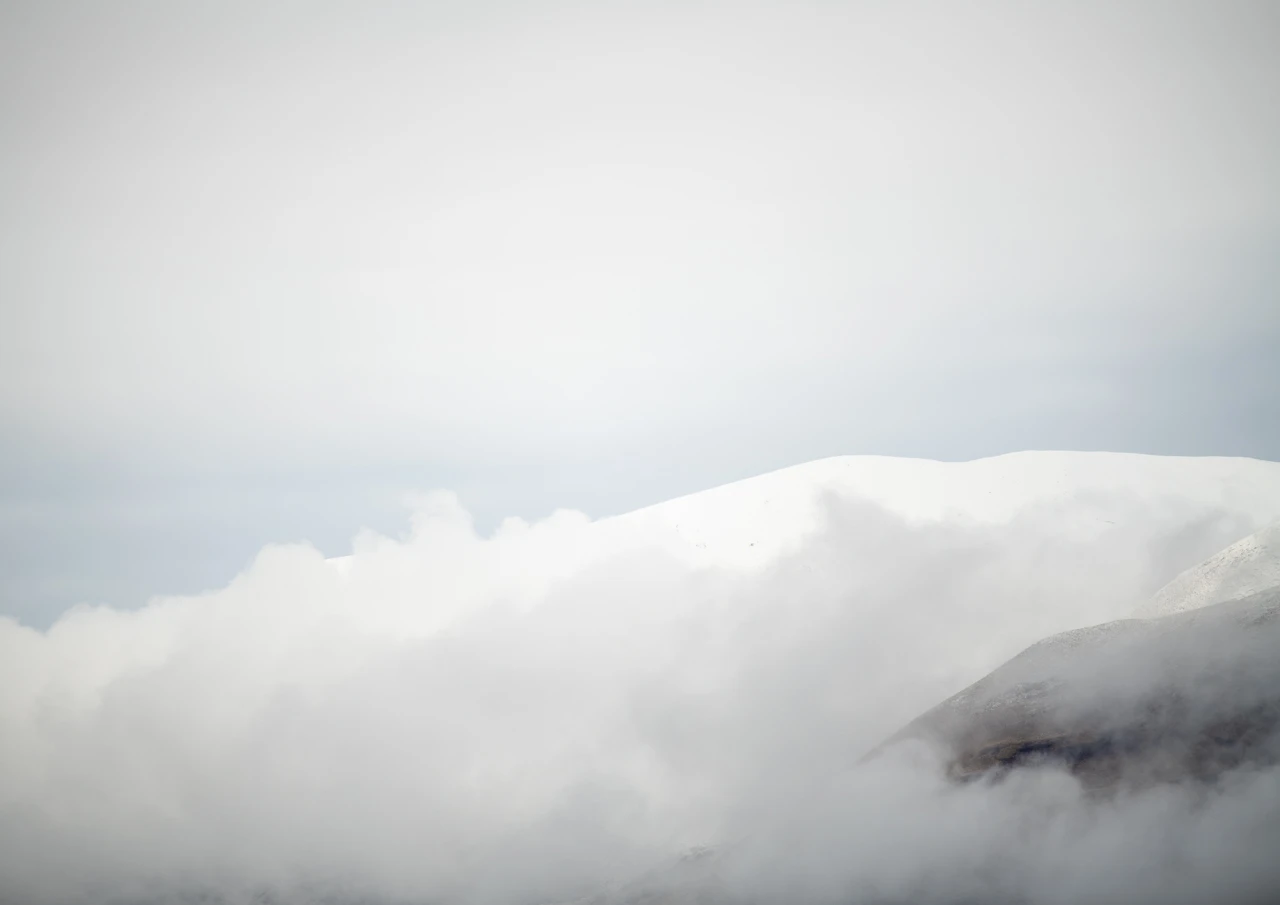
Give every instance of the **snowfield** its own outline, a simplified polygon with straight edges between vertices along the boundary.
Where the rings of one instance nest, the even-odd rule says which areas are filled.
[[[915,523],[1000,524],[1034,508],[1056,510],[1060,532],[1074,536],[1100,536],[1136,506],[1167,511],[1171,522],[1191,512],[1232,520],[1244,527],[1237,537],[1280,518],[1280,463],[1241,458],[1169,457],[1098,452],[1022,452],[966,462],[953,462],[873,456],[842,456],[801,464],[593,522],[580,513],[563,511],[532,527],[519,518],[507,521],[492,538],[533,570],[545,566],[547,558],[561,562],[561,574],[630,549],[659,549],[692,565],[744,569],[761,569],[799,546],[823,525],[824,506],[834,500],[868,502]],[[428,504],[432,511],[467,521],[456,499],[434,496]],[[352,556],[329,560],[343,573],[353,567]],[[557,549],[551,534],[572,542],[574,550]]]
[[[1135,615],[1142,618],[1164,616],[1244,597],[1280,586],[1280,521],[1238,541],[1202,563],[1180,574],[1157,592],[1152,599],[1138,608]]]

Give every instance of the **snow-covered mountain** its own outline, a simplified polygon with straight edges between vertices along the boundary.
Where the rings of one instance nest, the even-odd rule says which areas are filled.
[[[844,456],[810,462],[662,503],[598,523],[603,531],[645,536],[699,561],[743,565],[767,562],[819,526],[824,498],[867,500],[911,521],[1007,522],[1031,507],[1060,506],[1072,522],[1063,529],[1087,532],[1104,527],[1124,505],[1132,502],[1181,504],[1225,511],[1260,525],[1280,518],[1280,463],[1240,458],[1169,457],[1095,452],[1029,451],[964,462],[870,456]]]
[[[311,902],[310,884],[349,883],[370,901],[560,901],[616,883],[622,901],[656,901],[645,890],[672,881],[709,902],[723,885],[751,892],[742,901],[859,901],[819,894],[827,876],[879,888],[899,868],[914,877],[926,862],[949,877],[974,875],[988,857],[1030,864],[1057,845],[1052,826],[1023,844],[1025,819],[1048,811],[971,783],[957,791],[931,761],[849,769],[860,753],[1045,637],[1020,663],[1012,697],[1001,697],[1007,670],[979,698],[1015,716],[1019,700],[1095,700],[1034,683],[1063,678],[1096,690],[1104,677],[1166,652],[1185,665],[1191,699],[1215,713],[1214,683],[1246,664],[1264,679],[1280,658],[1274,650],[1202,664],[1196,651],[1249,651],[1249,621],[1273,611],[1250,601],[1144,621],[1128,619],[1142,599],[1187,567],[1280,519],[1280,464],[1241,459],[1185,459],[1091,453],[1024,453],[965,463],[856,457],[817,461],[598,521],[567,511],[534,523],[513,519],[481,538],[455,496],[437,493],[422,501],[404,537],[359,536],[349,557],[327,562],[309,546],[268,547],[229,587],[128,611],[80,607],[43,632],[0,619],[0,901],[174,901],[194,889],[283,890]],[[1110,833],[1149,840],[1152,822],[1116,813]],[[670,859],[703,844],[735,856]],[[1226,736],[1266,722],[1214,724],[1203,727]],[[783,885],[764,895],[757,881],[771,877]]]
[[[1280,586],[1280,520],[1263,529],[1238,541],[1202,563],[1179,574],[1136,611],[1135,616],[1146,618],[1173,614],[1243,597]]]
[[[1035,508],[1055,509],[1060,532],[1087,537],[1104,531],[1138,507],[1167,510],[1174,518],[1208,514],[1245,526],[1225,543],[1280,518],[1280,463],[1244,458],[1212,457],[1174,457],[1102,452],[1027,451],[965,462],[871,456],[840,456],[797,465],[592,522],[577,513],[557,513],[558,525],[578,532],[569,561],[558,572],[571,571],[592,560],[636,547],[659,548],[689,564],[744,569],[764,567],[798,546],[823,524],[824,506],[832,501],[866,501],[914,523],[1001,524]],[[497,541],[530,533],[525,523],[514,518],[498,529]],[[561,554],[555,550],[538,550],[539,568],[545,568]],[[329,560],[342,571],[350,567],[349,557]]]
[[[1245,763],[1275,763],[1280,754],[1280,590],[1270,591],[1149,620],[1124,620],[1065,633],[1041,641],[986,677],[924,714],[891,741],[922,738],[944,746],[952,775],[961,778],[1046,760],[1066,765],[1088,784],[1108,787],[1124,777],[1178,782],[1192,776],[1208,779]]]
[[[1122,774],[1179,780],[1193,774],[1209,775],[1251,760],[1274,764],[1280,756],[1280,522],[1235,543],[1178,576],[1139,609],[1138,617],[1063,632],[1038,642],[985,677],[926,712],[870,754],[872,758],[897,742],[917,737],[944,747],[952,775],[966,777],[1047,759],[1065,764],[1088,782],[1112,785]]]

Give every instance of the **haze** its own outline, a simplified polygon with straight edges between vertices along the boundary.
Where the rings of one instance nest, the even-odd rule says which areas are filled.
[[[602,516],[820,456],[863,452],[956,460],[1032,447],[1280,457],[1277,275],[1280,197],[1280,18],[1273,3],[925,4],[349,4],[87,4],[5,3],[0,18],[0,608],[40,626],[81,600],[137,607],[151,595],[220,587],[267,541],[308,540],[338,555],[361,526],[400,531],[405,493],[442,486],[459,492],[486,530],[508,515],[539,517],[565,506]]]
[[[1280,487],[1280,5],[1260,2],[965,3],[92,3],[21,0],[0,5],[0,901],[48,905],[183,903],[525,905],[673,903],[852,905],[1272,902],[1280,885],[1280,758],[1275,732],[1257,741],[1260,759],[1208,783],[1185,777],[1100,798],[1051,766],[961,786],[944,780],[945,751],[921,740],[877,746],[1047,635],[1207,603],[1226,587],[1259,592],[1241,628],[1181,633],[1176,646],[1134,645],[1063,670],[1082,713],[1181,687],[1206,725],[1275,707],[1278,656],[1275,588]],[[1115,705],[1098,726],[1136,718]]]

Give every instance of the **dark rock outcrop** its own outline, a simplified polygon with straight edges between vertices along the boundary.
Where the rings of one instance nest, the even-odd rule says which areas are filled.
[[[1103,792],[1120,786],[1192,779],[1210,782],[1229,769],[1280,760],[1280,588],[1239,599],[1155,619],[1120,621],[1064,633],[1041,641],[973,685],[919,717],[864,758],[869,760],[903,739],[921,739],[940,746],[946,754],[949,775],[960,782],[990,776],[1016,768],[1047,763],[1066,767],[1088,788]]]

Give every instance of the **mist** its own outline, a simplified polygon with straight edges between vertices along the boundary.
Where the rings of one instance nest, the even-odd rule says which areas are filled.
[[[578,900],[824,903],[1255,902],[1276,888],[1277,773],[1244,766],[1210,783],[1164,783],[1100,798],[1049,765],[963,786],[946,781],[947,752],[921,738],[878,747],[920,715],[1049,635],[1130,617],[1169,579],[1280,516],[1280,466],[1266,460],[1280,459],[1280,53],[1280,7],[1264,2],[936,3],[328,3],[108,4],[14,0],[0,4],[0,901],[36,905],[202,901],[550,905]],[[1136,648],[1110,671],[1135,691],[1168,676],[1169,650]],[[1276,678],[1264,668],[1242,674],[1233,701],[1269,696]],[[710,491],[692,508],[675,497],[757,475],[756,496]],[[1234,661],[1236,640],[1208,632],[1204,668]],[[1142,451],[1146,456],[1041,455],[964,459],[1040,449]]]
[[[1280,304],[1280,167],[1280,16],[1269,2],[982,3],[770,2],[635,5],[525,2],[327,3],[111,4],[9,0],[0,9],[0,609],[42,627],[75,602],[139,606],[153,593],[193,593],[225,584],[265,542],[306,540],[335,555],[362,524],[394,531],[402,493],[441,485],[456,490],[488,528],[512,513],[532,520],[567,506],[602,517],[800,462],[856,452],[961,461],[1029,448],[1280,458]]]
[[[1251,901],[1280,882],[1273,855],[1280,830],[1280,773],[1239,771],[1211,791],[1167,785],[1104,802],[1089,799],[1071,777],[1048,769],[962,788],[945,782],[935,750],[910,742],[862,767],[856,761],[905,723],[1049,633],[1128,616],[1159,584],[1251,526],[1222,510],[1112,495],[1034,505],[996,524],[908,520],[864,500],[827,497],[818,527],[767,561],[697,566],[618,528],[567,511],[533,525],[511,520],[490,537],[477,536],[466,513],[448,493],[423,498],[404,537],[358,536],[350,558],[329,562],[308,546],[270,546],[228,587],[199,597],[160,599],[137,611],[81,607],[44,632],[0,622],[0,899],[28,902],[267,901],[549,903],[590,895],[720,896],[722,901],[889,902]],[[1113,515],[1091,532],[1064,530],[1084,512]]]

